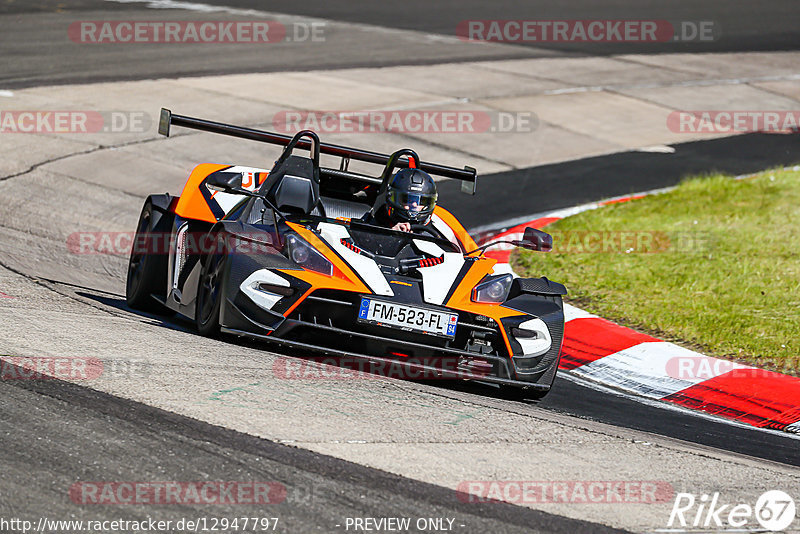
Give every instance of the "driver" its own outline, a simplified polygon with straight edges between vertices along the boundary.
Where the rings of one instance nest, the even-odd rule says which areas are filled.
[[[411,232],[412,224],[424,226],[430,222],[438,197],[435,182],[429,174],[417,168],[407,168],[397,172],[391,180],[388,186],[384,204],[376,211],[367,213],[363,219],[364,222],[384,226],[398,231]]]

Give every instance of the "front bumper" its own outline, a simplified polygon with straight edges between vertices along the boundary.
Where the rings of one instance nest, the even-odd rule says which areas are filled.
[[[422,370],[427,378],[459,378],[547,390],[552,380],[539,380],[550,369],[542,363],[553,350],[560,351],[560,342],[545,355],[535,358],[522,358],[512,338],[512,353],[499,330],[503,328],[507,337],[523,322],[536,319],[529,315],[520,315],[517,320],[496,322],[486,317],[442,307],[443,311],[456,311],[460,316],[455,338],[451,341],[431,336],[362,323],[356,320],[361,294],[320,288],[306,295],[310,287],[298,287],[294,295],[268,309],[258,305],[241,291],[236,291],[233,301],[229,301],[223,325],[228,332],[334,356],[362,358],[374,362],[406,362],[409,370]],[[441,366],[425,364],[437,360],[444,362]]]
[[[550,385],[485,374],[477,374],[461,371],[454,371],[420,363],[362,353],[344,351],[278,337],[222,327],[221,332],[263,341],[280,346],[311,351],[325,355],[341,358],[357,358],[383,365],[399,366],[408,371],[408,376],[422,375],[426,378],[434,377],[444,379],[473,380],[479,382],[511,386],[537,392],[546,392],[550,390]]]

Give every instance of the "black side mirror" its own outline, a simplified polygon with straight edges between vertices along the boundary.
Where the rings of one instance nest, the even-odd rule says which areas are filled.
[[[476,249],[465,253],[466,255],[470,255],[475,252],[483,250],[501,243],[507,243],[533,251],[550,252],[552,249],[553,240],[551,235],[543,231],[530,227],[526,227],[523,234],[523,239],[510,241],[501,239],[481,246]]]
[[[524,231],[523,235],[523,239],[518,245],[533,251],[550,252],[552,250],[553,240],[551,235],[543,231],[528,226]]]
[[[218,172],[209,176],[206,180],[206,184],[210,189],[223,192],[241,194],[248,193],[242,186],[242,177],[241,173],[232,173]]]

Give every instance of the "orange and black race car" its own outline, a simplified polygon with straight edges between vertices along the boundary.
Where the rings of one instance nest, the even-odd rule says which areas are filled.
[[[179,198],[165,194],[148,196],[141,213],[129,265],[126,292],[129,307],[155,312],[176,313],[194,321],[201,335],[233,334],[307,351],[407,369],[410,376],[477,380],[497,386],[513,397],[541,398],[550,390],[559,364],[564,324],[562,297],[565,287],[546,278],[525,279],[494,271],[496,261],[482,254],[490,244],[479,248],[455,217],[438,205],[429,224],[401,232],[367,223],[367,214],[384,201],[388,182],[396,168],[418,167],[432,175],[461,180],[463,191],[475,193],[476,171],[469,167],[461,169],[421,161],[415,151],[406,148],[389,155],[324,143],[310,130],[299,132],[294,137],[178,115],[162,109],[159,132],[166,136],[174,125],[285,146],[270,170],[219,164],[201,164],[193,170]],[[546,252],[553,246],[551,237],[530,227],[514,245]],[[378,177],[349,169],[351,159],[384,167]],[[338,169],[320,166],[320,154],[342,158]]]

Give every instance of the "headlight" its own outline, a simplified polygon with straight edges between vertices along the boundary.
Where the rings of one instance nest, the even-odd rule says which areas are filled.
[[[331,276],[333,272],[333,267],[331,263],[308,243],[301,238],[293,234],[289,234],[286,238],[289,258],[303,268]]]
[[[487,277],[473,288],[472,300],[476,302],[487,303],[500,303],[505,301],[508,295],[513,279],[512,275],[506,274],[504,275]]]

